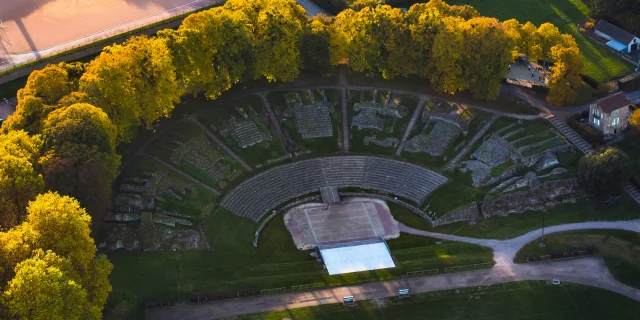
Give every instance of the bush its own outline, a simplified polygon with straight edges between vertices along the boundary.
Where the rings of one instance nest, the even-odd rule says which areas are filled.
[[[579,28],[579,30],[581,33],[585,33],[586,32],[585,28]]]
[[[604,135],[600,132],[588,125],[583,123],[578,120],[574,118],[569,118],[566,123],[573,129],[584,139],[590,144],[594,146],[598,146],[604,144]],[[586,117],[588,118],[588,111]]]
[[[584,28],[588,29],[592,29],[596,26],[595,25],[593,21],[588,21],[584,24]]]
[[[618,148],[608,147],[603,149],[589,153],[581,159],[579,167],[579,176],[583,186],[595,197],[604,197],[619,193],[623,190],[624,185],[629,181],[633,172],[633,165],[629,157]]]
[[[618,83],[620,90],[627,92],[634,91],[640,89],[640,74],[636,74],[634,75],[628,76],[618,81]]]

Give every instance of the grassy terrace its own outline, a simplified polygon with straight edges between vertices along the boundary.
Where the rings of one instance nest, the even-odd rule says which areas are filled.
[[[450,319],[503,319],[507,320],[520,319],[575,320],[594,319],[637,319],[640,306],[636,301],[618,294],[596,288],[572,284],[565,284],[553,286],[541,281],[528,281],[494,285],[483,289],[481,293],[470,291],[476,289],[440,291],[413,295],[407,299],[388,299],[373,301],[358,301],[355,307],[348,307],[338,304],[270,312],[238,317],[243,320],[263,319],[267,320],[294,319],[338,320],[345,319],[435,319],[439,320]]]
[[[634,69],[631,65],[616,56],[611,52],[583,35],[578,30],[578,24],[582,24],[588,20],[588,6],[581,0],[487,0],[483,1],[465,0],[451,0],[447,3],[456,5],[467,4],[474,6],[482,15],[493,17],[503,20],[514,18],[523,23],[529,21],[537,25],[547,22],[551,22],[559,28],[561,32],[573,35],[580,48],[584,63],[583,72],[600,82],[624,75]]]
[[[577,251],[589,247],[595,247],[604,259],[610,271],[616,279],[628,285],[638,288],[640,288],[640,279],[638,275],[640,272],[640,235],[636,232],[617,230],[586,230],[546,235],[544,241],[545,247],[541,248],[536,241],[529,243],[518,252],[515,259],[517,263],[525,263],[528,256],[538,256],[555,253],[561,253]]]
[[[338,276],[329,276],[319,263],[309,256],[309,251],[300,251],[295,246],[281,216],[276,217],[264,231],[258,249],[251,245],[256,226],[253,222],[230,214],[223,210],[218,210],[204,220],[204,228],[213,251],[165,252],[142,253],[138,252],[113,252],[108,255],[115,266],[110,280],[115,289],[108,302],[106,318],[140,318],[142,314],[141,303],[148,300],[161,299],[176,301],[187,298],[191,295],[230,292],[253,288],[265,289],[312,283],[323,282],[327,285],[351,284],[367,281],[390,279],[401,276],[410,271],[489,262],[493,261],[491,249],[469,244],[444,241],[437,245],[434,239],[402,234],[400,238],[387,241],[398,267],[392,269],[346,274]]]

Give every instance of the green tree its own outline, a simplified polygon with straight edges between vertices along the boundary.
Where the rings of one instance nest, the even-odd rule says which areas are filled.
[[[102,109],[109,117],[116,127],[117,137],[117,142],[129,142],[135,135],[137,125],[142,125],[149,129],[155,121],[163,117],[168,117],[179,99],[182,92],[176,80],[175,70],[169,49],[164,41],[144,36],[131,38],[123,44],[105,47],[102,52],[97,58],[90,62],[80,80],[80,90],[88,95],[91,99],[92,104]]]
[[[326,76],[333,74],[336,70],[331,63],[331,58],[330,45],[331,35],[333,31],[330,19],[322,15],[317,15],[303,29],[300,52],[303,60],[303,68]]]
[[[594,197],[604,197],[621,192],[624,186],[631,177],[633,169],[632,163],[628,156],[620,150],[612,147],[608,147],[603,149],[589,153],[581,159],[579,167],[579,175],[582,184]]]
[[[44,121],[43,136],[45,149],[54,149],[62,145],[67,142],[92,146],[96,146],[100,152],[115,153],[115,147],[116,135],[115,128],[105,112],[98,108],[89,104],[81,103],[53,111]]]

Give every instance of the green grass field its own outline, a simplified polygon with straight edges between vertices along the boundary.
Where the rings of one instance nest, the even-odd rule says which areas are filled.
[[[559,28],[561,32],[571,34],[576,40],[582,53],[584,64],[583,72],[600,82],[624,75],[632,71],[633,66],[619,58],[614,54],[600,45],[582,35],[578,30],[578,24],[582,24],[588,20],[588,6],[581,0],[485,0],[481,1],[473,0],[449,0],[448,3],[456,5],[465,4],[472,5],[483,15],[497,18],[503,20],[514,18],[522,23],[530,21],[537,26],[546,22],[550,22]]]
[[[397,264],[396,268],[331,276],[309,255],[309,251],[300,251],[295,247],[281,215],[274,219],[264,231],[257,249],[251,245],[257,225],[249,220],[234,216],[220,209],[204,219],[204,227],[213,251],[165,252],[113,252],[108,255],[115,267],[110,280],[114,288],[107,306],[106,318],[138,318],[142,312],[139,305],[145,301],[156,299],[179,301],[187,298],[191,295],[238,291],[253,288],[266,289],[321,282],[327,285],[338,285],[396,278],[412,271],[489,262],[493,261],[492,251],[488,248],[462,243],[435,240],[430,238],[402,234],[398,239],[389,240],[388,245]]]
[[[535,241],[528,244],[517,253],[515,260],[518,263],[525,263],[528,256],[539,256],[554,253],[560,253],[577,251],[589,247],[595,247],[604,259],[607,265],[609,270],[614,276],[618,280],[633,287],[640,288],[640,254],[640,235],[636,232],[617,230],[585,230],[547,235],[544,239],[545,247],[538,246],[539,241]]]
[[[507,320],[540,319],[552,320],[617,319],[639,319],[640,305],[636,301],[618,294],[600,289],[576,284],[549,285],[541,281],[528,281],[500,284],[482,288],[470,288],[466,290],[453,290],[416,294],[404,299],[392,298],[357,302],[355,307],[348,307],[338,304],[270,312],[268,313],[240,316],[239,319],[246,320],[263,319],[268,320],[295,319],[335,320],[350,319],[400,319],[404,320],[419,319],[447,320],[466,319],[503,319]]]

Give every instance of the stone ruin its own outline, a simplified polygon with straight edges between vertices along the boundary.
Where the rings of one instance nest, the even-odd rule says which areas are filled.
[[[113,202],[113,213],[105,219],[107,223],[103,225],[106,236],[99,245],[100,249],[111,250],[123,249],[128,251],[137,250],[151,251],[174,250],[190,250],[202,248],[201,240],[204,236],[202,232],[191,229],[193,225],[191,217],[161,208],[158,204],[164,201],[186,201],[196,191],[192,185],[181,180],[170,179],[168,172],[160,170],[154,173],[142,173],[140,177],[125,177],[119,187],[119,191],[115,196]],[[172,229],[179,225],[181,229]]]
[[[470,120],[463,120],[457,114],[455,108],[447,113],[442,113],[425,110],[422,115],[422,121],[426,124],[422,132],[407,141],[404,148],[404,151],[415,153],[416,152],[423,152],[433,156],[442,156],[453,142],[462,134],[466,135],[468,132],[468,124]]]
[[[529,172],[524,177],[520,177],[511,184],[513,192],[496,197],[489,197],[481,201],[458,208],[440,217],[434,221],[434,226],[436,226],[465,221],[475,221],[493,216],[506,216],[510,214],[514,214],[523,213],[527,211],[545,211],[560,204],[571,203],[575,203],[588,197],[588,193],[581,187],[577,178],[574,178],[541,182],[539,179],[554,173],[537,177],[535,173]]]
[[[333,129],[330,114],[335,111],[335,107],[333,103],[329,102],[323,90],[316,90],[317,95],[311,90],[303,91],[303,96],[296,92],[290,92],[285,95],[286,108],[282,113],[283,118],[293,118],[298,131],[304,139],[310,139],[324,137],[333,137]]]
[[[227,161],[227,156],[216,146],[212,145],[204,134],[198,134],[198,135],[183,142],[177,139],[173,139],[170,141],[174,147],[163,145],[162,146],[173,151],[171,155],[170,160],[179,167],[183,161],[192,165],[204,173],[219,184],[221,188],[225,187],[227,183],[242,174],[242,170],[233,168]]]
[[[373,89],[373,99],[370,101],[365,101],[364,95],[365,91],[361,91],[360,102],[355,103],[353,106],[353,110],[357,113],[352,119],[352,125],[360,129],[372,129],[380,131],[384,130],[385,121],[385,117],[392,117],[395,125],[395,119],[406,117],[409,113],[409,109],[405,106],[400,104],[400,98],[392,98],[392,92],[390,91],[386,94],[384,103],[378,102],[378,91]],[[389,127],[393,128],[393,125]]]
[[[377,139],[376,135],[375,134],[370,136],[365,136],[364,141],[363,141],[365,146],[367,146],[371,143],[372,143],[379,146],[386,147],[391,147],[396,148],[399,143],[399,139],[398,139],[394,137],[387,137],[383,139]]]
[[[566,141],[558,146],[546,149],[532,155],[524,156],[527,152],[554,140],[561,139],[552,129],[509,141],[505,139],[525,131],[523,127],[516,128],[517,124],[513,123],[500,129],[484,140],[480,146],[473,152],[469,160],[462,163],[461,172],[471,172],[473,187],[484,187],[506,182],[513,178],[520,169],[528,168],[536,172],[555,167],[559,164],[557,156],[562,153],[573,152],[573,148]],[[493,168],[508,165],[497,177],[492,175]]]
[[[210,126],[214,131],[218,131],[220,135],[226,138],[229,137],[233,138],[242,149],[249,147],[264,141],[268,141],[272,139],[271,133],[268,129],[268,119],[265,115],[257,113],[250,105],[245,108],[239,108],[235,105],[234,108],[240,116],[240,120],[232,115],[219,129],[212,125]]]

